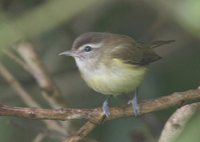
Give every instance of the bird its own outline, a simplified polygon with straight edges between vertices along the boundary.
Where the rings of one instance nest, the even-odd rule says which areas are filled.
[[[132,104],[134,114],[137,116],[140,113],[139,108],[137,95],[138,93],[138,88],[142,82],[148,70],[148,65],[153,62],[157,61],[162,58],[154,52],[153,48],[173,42],[175,40],[157,41],[148,44],[141,42],[136,41],[131,37],[126,35],[118,34],[103,32],[88,32],[82,34],[76,38],[72,45],[72,48],[59,54],[60,55],[72,56],[75,60],[77,66],[83,79],[89,87],[95,91],[108,96],[116,96],[129,93],[135,91],[133,99],[129,101],[129,104]],[[102,106],[103,112],[108,118],[110,114],[109,107],[108,98],[103,102]]]

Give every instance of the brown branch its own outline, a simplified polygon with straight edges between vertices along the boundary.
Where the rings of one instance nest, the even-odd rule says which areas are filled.
[[[75,142],[87,135],[89,132],[93,130],[97,124],[101,121],[103,114],[101,108],[89,109],[74,109],[70,108],[60,109],[49,109],[33,108],[29,108],[11,107],[2,105],[1,107],[0,105],[0,115],[3,116],[11,116],[28,118],[33,119],[44,119],[61,120],[65,120],[78,119],[85,118],[89,120],[85,125],[81,128],[71,137],[65,140],[64,142]],[[188,101],[196,101],[200,100],[200,89],[193,89],[195,90],[191,90],[183,92],[177,92],[167,96],[161,97],[157,99],[147,101],[139,103],[140,109],[140,114],[144,114],[165,109],[179,105],[183,102],[188,103]],[[132,107],[129,105],[124,105],[126,106],[112,107],[110,109],[111,114],[110,116],[107,120],[115,119],[123,117],[129,117],[134,115],[132,111]]]
[[[12,89],[16,91],[18,96],[22,99],[25,104],[30,107],[40,107],[40,106],[31,96],[22,86],[11,74],[5,66],[0,62],[0,74],[8,83],[12,88]],[[43,121],[46,125],[46,127],[50,130],[58,132],[65,135],[67,134],[66,130],[60,126],[57,122],[51,121]]]
[[[55,84],[51,78],[46,68],[39,55],[30,42],[26,41],[20,41],[17,45],[17,49],[16,47],[17,52],[18,52],[30,69],[30,71],[33,76],[36,80],[42,91],[43,96],[47,102],[52,106],[50,107],[56,108],[61,106],[61,104],[64,105],[63,99],[60,91]]]
[[[35,102],[31,96],[21,85],[11,74],[5,66],[0,62],[0,74],[8,83],[13,89],[14,90],[16,91],[18,96],[22,99],[25,104],[30,107],[40,107],[38,103],[36,101]]]
[[[41,133],[39,133],[33,140],[32,142],[42,142],[46,136],[45,134]]]
[[[30,69],[23,60],[18,57],[17,58],[17,54],[16,56],[12,51],[9,50],[11,49],[6,49],[2,51],[6,54],[4,55],[6,55],[17,63],[21,66],[27,71],[30,73]]]
[[[32,108],[11,107],[3,105],[1,106],[0,107],[0,115],[5,116],[14,116],[27,118],[34,119],[39,119],[60,120],[67,120],[80,119],[84,118],[89,120],[93,120],[93,122],[97,122],[94,120],[96,120],[100,119],[97,117],[102,116],[102,112],[101,108],[89,109],[80,109],[70,108],[52,109]],[[196,101],[200,100],[200,89],[194,89],[196,90],[191,90],[183,92],[177,92],[167,96],[161,97],[157,99],[145,101],[139,104],[140,108],[140,114],[144,114],[165,109],[176,106],[186,101]],[[110,110],[111,114],[107,120],[115,119],[123,117],[127,117],[134,116],[134,115],[132,111],[132,107],[129,105],[124,105],[126,106],[111,107]]]
[[[175,140],[176,140],[183,130],[185,126],[188,121],[194,114],[197,110],[200,110],[200,102],[197,103],[189,104],[182,107],[177,110],[176,111],[168,120],[165,125],[162,131],[161,135],[159,139],[159,142],[171,142]]]
[[[98,123],[92,123],[92,121],[89,121],[85,123],[78,131],[73,134],[73,136],[70,136],[72,137],[66,139],[63,141],[61,142],[76,142],[80,140],[90,133],[96,126]],[[99,123],[103,118],[103,116],[100,116],[98,120],[99,120]]]
[[[17,63],[20,65],[31,74],[33,75],[38,83],[42,91],[42,94],[45,99],[49,104],[51,107],[56,108],[61,107],[64,103],[61,94],[59,90],[56,86],[48,73],[48,72],[38,54],[33,47],[33,46],[30,42],[26,41],[20,41],[17,45],[18,48],[15,48],[22,57],[24,59],[19,58],[19,57],[9,50],[5,50],[5,54],[15,61]],[[57,127],[55,123],[60,124],[56,122],[52,122],[51,121],[52,125],[47,125],[47,127],[53,127],[49,129],[57,129],[57,131],[62,131],[61,135],[62,134],[67,134],[66,131],[67,130],[66,127],[69,127],[69,122],[61,123],[63,125],[62,129],[58,124]],[[31,98],[28,92],[24,91],[24,90],[23,87],[18,85],[18,87],[14,89],[16,90],[18,88],[22,88],[20,93],[18,92],[20,94],[24,94],[23,91],[26,94],[25,97],[30,98]],[[28,99],[31,101],[26,101],[24,100],[25,103],[30,103],[35,101]],[[34,106],[39,108],[38,104]],[[34,107],[33,105],[30,107]],[[65,130],[64,128],[65,126]]]

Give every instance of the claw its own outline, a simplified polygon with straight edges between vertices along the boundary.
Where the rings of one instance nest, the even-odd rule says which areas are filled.
[[[108,103],[108,99],[106,99],[103,103],[102,107],[103,111],[103,112],[107,118],[108,116],[109,118],[110,113]]]
[[[137,95],[137,91],[136,89],[134,96],[134,98],[133,99],[128,101],[128,104],[132,104],[133,111],[135,115],[135,116],[139,116],[140,113],[140,109],[139,108]]]

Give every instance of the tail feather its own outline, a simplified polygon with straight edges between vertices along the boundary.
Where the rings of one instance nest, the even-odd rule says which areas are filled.
[[[158,47],[162,45],[168,44],[176,41],[174,40],[168,40],[166,41],[155,41],[150,44],[150,48],[154,48]]]

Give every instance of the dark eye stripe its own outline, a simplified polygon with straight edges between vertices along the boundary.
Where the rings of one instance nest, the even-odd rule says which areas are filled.
[[[86,46],[84,49],[85,52],[90,52],[92,49],[92,47],[90,46]]]

